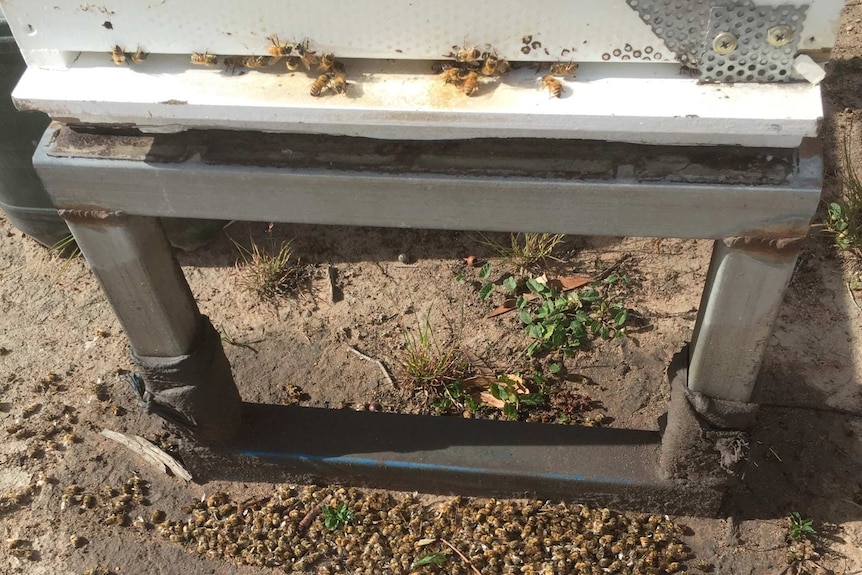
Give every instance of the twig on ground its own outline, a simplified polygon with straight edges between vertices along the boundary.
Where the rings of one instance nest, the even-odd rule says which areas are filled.
[[[237,341],[230,337],[227,333],[225,329],[219,328],[221,335],[221,340],[229,344],[234,346],[243,348],[248,349],[257,355],[258,350],[250,344],[256,343],[260,343],[264,341],[263,339],[254,341],[249,343],[245,343]]]
[[[845,284],[847,288],[853,302],[853,303],[858,310],[862,311],[862,308],[857,301],[850,282],[849,281]]]
[[[384,364],[379,360],[370,357],[362,353],[350,345],[346,345],[347,349],[356,355],[360,358],[364,360],[377,365],[380,369],[388,383],[393,387],[396,387]]]
[[[302,519],[299,524],[299,531],[304,532],[310,525],[313,521],[322,511],[322,507],[318,504],[313,507]]]
[[[622,256],[613,264],[606,268],[601,272],[595,276],[594,281],[600,281],[611,275],[610,274],[614,271],[619,268],[622,264],[631,259],[633,255],[629,253]]]
[[[144,438],[136,435],[130,435],[103,429],[101,435],[118,443],[125,446],[137,454],[150,463],[158,467],[167,474],[169,470],[175,476],[187,481],[191,480],[192,476],[182,465],[169,455]]]
[[[481,575],[481,573],[473,564],[462,552],[449,542],[446,540],[441,538],[440,541],[446,545],[456,553],[462,560],[465,564],[469,566],[475,575]]]

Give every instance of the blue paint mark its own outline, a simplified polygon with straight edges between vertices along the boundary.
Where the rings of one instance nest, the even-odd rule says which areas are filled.
[[[353,465],[425,471],[452,472],[458,473],[496,475],[502,476],[517,475],[573,482],[607,483],[621,485],[632,485],[636,483],[633,479],[625,478],[602,478],[571,474],[549,473],[520,474],[506,471],[483,468],[392,460],[379,460],[367,458],[340,456],[335,457],[315,455],[274,452],[263,452],[247,450],[239,453],[243,456],[277,459],[291,459],[306,462],[332,464]]]

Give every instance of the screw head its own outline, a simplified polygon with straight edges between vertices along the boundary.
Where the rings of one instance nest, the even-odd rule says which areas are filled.
[[[793,30],[789,26],[783,25],[778,25],[767,30],[767,40],[769,44],[775,47],[784,46],[793,40]]]
[[[735,51],[738,45],[737,38],[732,34],[728,32],[722,32],[715,37],[712,44],[713,50],[720,55],[726,55]]]

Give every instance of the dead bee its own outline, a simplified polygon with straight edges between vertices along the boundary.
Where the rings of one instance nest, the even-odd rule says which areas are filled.
[[[296,56],[291,56],[287,58],[286,64],[286,68],[291,71],[294,71],[298,69],[301,62],[301,58]]]
[[[318,67],[319,70],[324,73],[328,73],[333,70],[337,63],[335,59],[334,54],[330,53],[325,53],[319,58]]]
[[[277,63],[282,58],[290,55],[293,50],[293,46],[286,43],[281,43],[277,35],[274,35],[268,38],[272,45],[267,47],[268,52],[273,57],[272,64]]]
[[[112,59],[115,65],[120,66],[126,64],[126,56],[123,48],[118,45],[113,45],[111,52]]]
[[[574,76],[578,68],[578,65],[571,61],[567,63],[562,62],[558,62],[551,64],[550,69],[550,74],[558,76]]]
[[[563,92],[563,87],[562,83],[555,78],[550,74],[541,78],[540,82],[542,87],[547,89],[552,97],[560,98]]]
[[[464,93],[468,96],[472,96],[478,91],[480,83],[479,74],[476,72],[471,71],[464,77],[463,84],[463,89]]]
[[[325,74],[321,74],[311,85],[309,91],[310,95],[316,97],[320,97],[324,91],[330,87],[330,77]]]
[[[193,52],[190,59],[191,63],[196,65],[213,66],[218,63],[218,56],[207,52],[201,53]]]
[[[345,95],[347,90],[348,83],[346,79],[346,74],[342,71],[341,71],[334,74],[331,80],[330,85],[336,94]]]
[[[130,59],[132,63],[139,64],[146,60],[148,53],[144,52],[140,46],[138,46],[137,50],[133,53],[129,55],[129,59]],[[97,330],[97,336],[104,338],[108,337],[111,334],[106,330],[101,329]]]

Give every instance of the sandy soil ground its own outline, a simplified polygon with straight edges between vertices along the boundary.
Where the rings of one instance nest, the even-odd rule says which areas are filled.
[[[439,342],[458,340],[471,357],[499,373],[527,372],[538,365],[524,356],[526,338],[514,314],[492,319],[484,317],[500,298],[483,301],[477,297],[478,269],[463,265],[467,255],[491,261],[495,275],[508,268],[476,233],[437,232],[237,223],[203,249],[179,257],[198,304],[225,336],[225,346],[244,400],[341,408],[374,408],[386,411],[427,412],[428,404],[414,394],[394,392],[377,366],[348,353],[348,344],[385,363],[398,383],[407,380],[401,366],[406,334],[427,318]],[[273,491],[274,486],[254,484],[187,484],[165,475],[98,433],[103,429],[141,434],[170,449],[175,440],[157,420],[142,413],[119,373],[131,369],[123,333],[83,260],[56,258],[0,218],[0,426],[0,493],[26,493],[15,501],[5,496],[0,507],[0,527],[4,538],[26,540],[34,550],[30,556],[0,544],[0,573],[82,573],[99,565],[115,573],[267,573],[271,570],[203,556],[148,529],[105,524],[104,515],[64,504],[64,488],[73,483],[93,492],[103,485],[120,485],[136,473],[149,483],[148,504],[178,515],[183,505],[223,490],[239,501]],[[753,436],[741,488],[732,495],[722,519],[676,518],[687,527],[683,539],[694,554],[684,567],[691,572],[780,573],[798,569],[787,562],[789,513],[795,511],[813,520],[819,557],[805,563],[810,572],[862,573],[862,318],[861,293],[850,291],[848,263],[835,253],[830,239],[814,229],[797,267],[766,356],[758,394],[764,406]],[[618,295],[641,319],[624,341],[599,343],[565,362],[571,389],[593,400],[581,421],[603,414],[602,425],[654,430],[669,398],[664,373],[672,355],[690,338],[711,245],[702,241],[570,237],[556,250],[552,273],[595,275],[615,264],[631,283]],[[823,128],[827,167],[825,200],[837,195],[844,137],[854,142],[853,162],[862,169],[862,67],[853,64],[862,54],[862,4],[845,7],[839,40],[824,87],[827,115]],[[230,238],[247,246],[253,241],[264,248],[291,239],[294,253],[317,268],[308,291],[273,308],[242,291],[237,248]],[[334,267],[343,298],[332,303],[323,268]],[[490,238],[505,243],[509,236],[494,234]],[[406,253],[410,266],[398,261]]]

